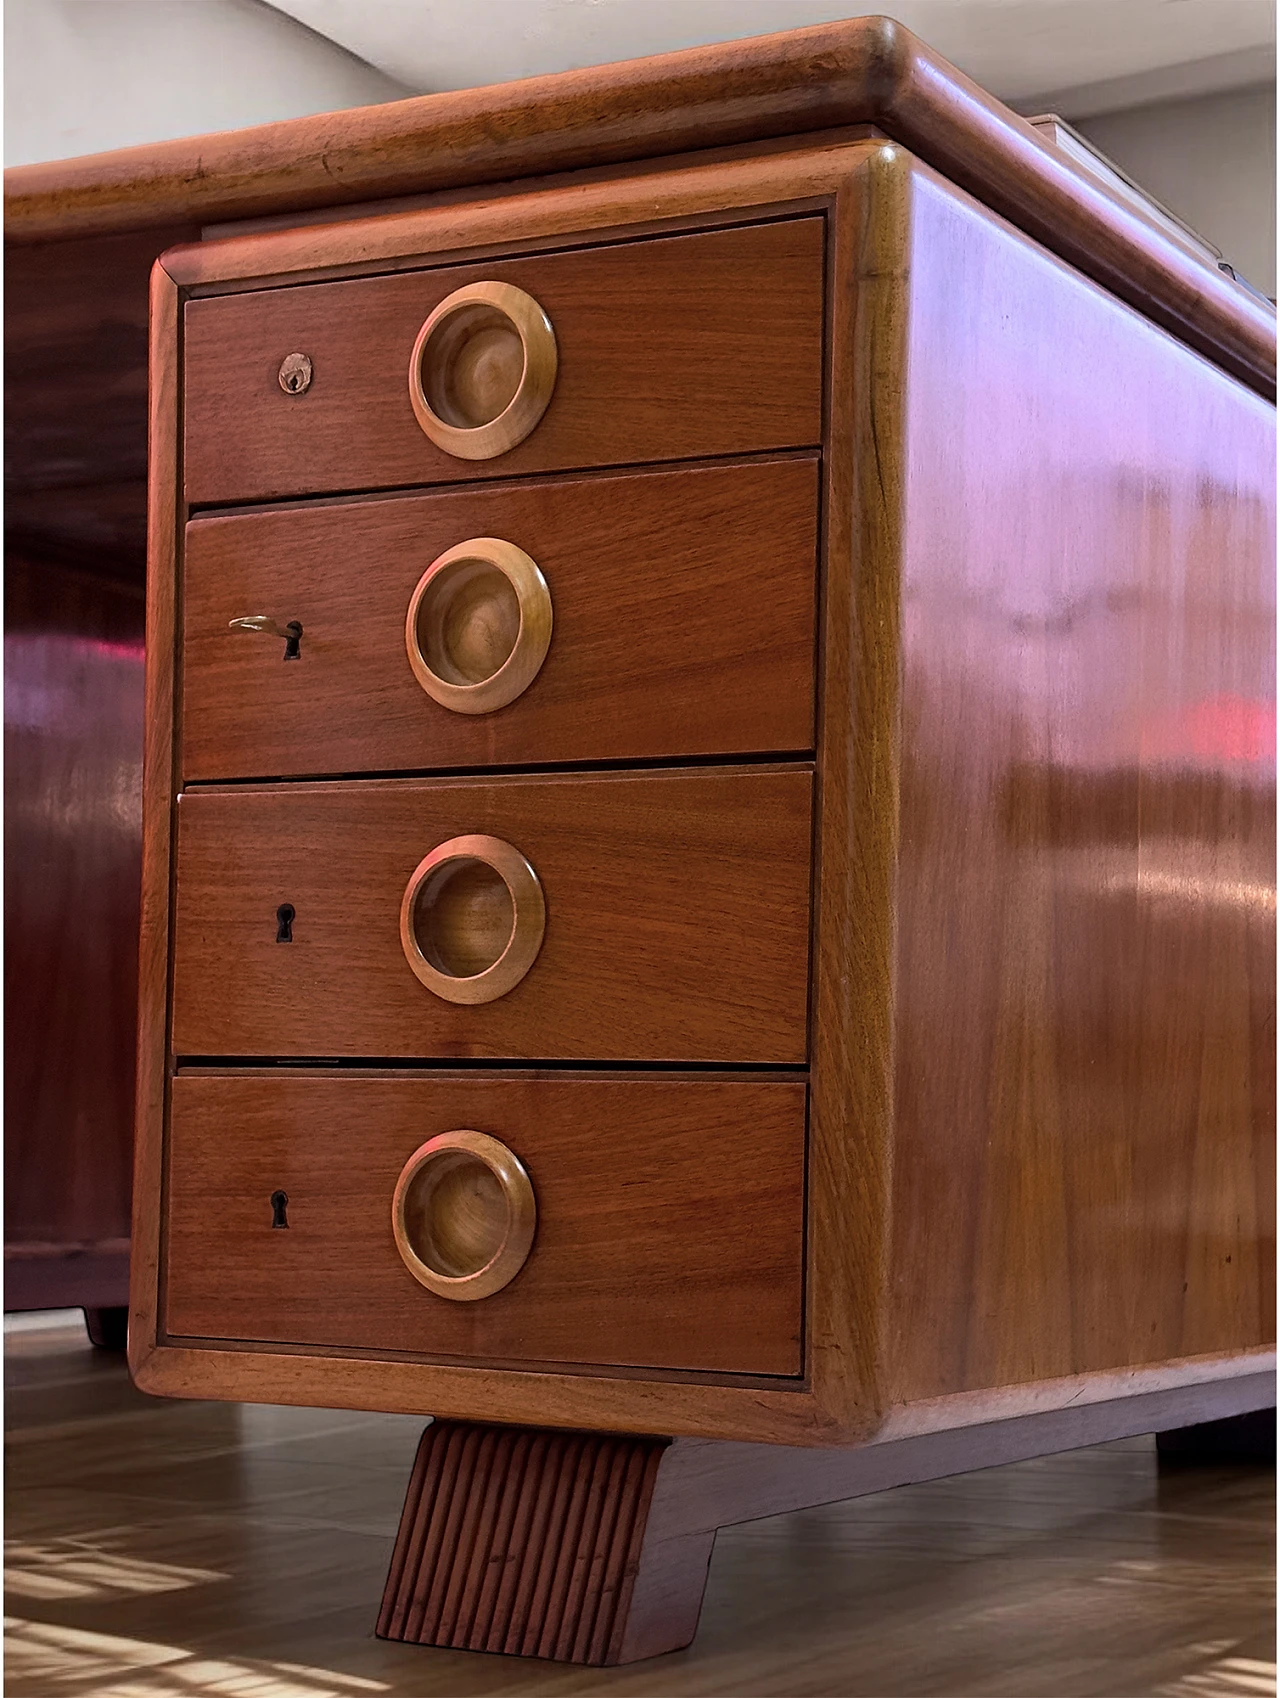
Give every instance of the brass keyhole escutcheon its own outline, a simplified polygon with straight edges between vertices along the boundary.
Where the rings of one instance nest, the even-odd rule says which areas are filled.
[[[528,1173],[516,1155],[497,1138],[471,1130],[457,1130],[435,1136],[414,1152],[399,1176],[392,1202],[392,1227],[398,1252],[412,1276],[430,1291],[453,1300],[469,1301],[487,1297],[510,1283],[528,1258],[536,1228],[536,1201]]]
[[[436,445],[455,457],[474,460],[493,458],[511,449],[528,436],[543,417],[554,390],[558,366],[556,338],[547,314],[531,295],[509,284],[487,281],[460,288],[442,301],[424,322],[415,341],[409,364],[409,396],[419,426]]]
[[[280,365],[278,376],[279,387],[288,395],[295,396],[303,394],[311,385],[313,374],[312,360],[305,354],[296,352],[287,355]]]
[[[410,666],[424,691],[443,706],[457,713],[482,714],[507,705],[528,689],[541,668],[551,641],[553,613],[549,588],[536,562],[525,551],[502,539],[481,536],[456,545],[434,560],[417,584],[409,603],[404,634]]]
[[[417,979],[442,1000],[465,1005],[485,1004],[509,992],[531,969],[542,945],[546,913],[542,887],[530,863],[511,844],[490,836],[470,835],[443,842],[419,863],[408,883],[401,903],[400,936],[406,958]]]

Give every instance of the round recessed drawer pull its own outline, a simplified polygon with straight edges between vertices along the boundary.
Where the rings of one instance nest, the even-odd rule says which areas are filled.
[[[498,1139],[472,1130],[456,1130],[432,1138],[412,1155],[400,1174],[393,1197],[392,1222],[397,1250],[413,1277],[434,1293],[455,1300],[477,1300],[500,1290],[512,1280],[528,1258],[536,1227],[536,1202],[529,1177],[518,1157]]]
[[[545,903],[540,883],[528,860],[510,844],[488,835],[466,835],[441,843],[419,863],[405,890],[400,915],[401,943],[410,966],[421,982],[442,999],[459,1004],[479,1004],[494,1000],[512,989],[531,969],[541,946],[545,929]]]
[[[442,301],[425,321],[415,342],[409,365],[409,395],[419,426],[436,445],[455,457],[474,461],[501,455],[525,439],[542,418],[554,391],[558,359],[555,335],[547,315],[533,297],[509,283],[481,282],[459,289]]]
[[[527,553],[507,541],[484,537],[461,542],[438,557],[421,577],[409,602],[405,635],[409,662],[421,687],[437,702],[454,712],[473,714],[489,713],[510,703],[532,684],[545,658],[552,634],[553,614],[549,589],[539,567]]]

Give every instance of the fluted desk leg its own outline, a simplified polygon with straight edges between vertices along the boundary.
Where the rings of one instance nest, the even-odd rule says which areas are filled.
[[[668,1531],[653,1513],[658,1476],[677,1448],[664,1438],[499,1427],[440,1420],[425,1430],[415,1460],[377,1628],[380,1637],[428,1645],[541,1657],[599,1666],[628,1662],[686,1646],[696,1630],[716,1530]]]

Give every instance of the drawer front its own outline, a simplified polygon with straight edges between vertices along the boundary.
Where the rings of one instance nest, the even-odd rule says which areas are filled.
[[[337,1078],[303,1073],[180,1077],[174,1081],[169,1139],[166,1328],[170,1334],[516,1361],[575,1362],[780,1375],[800,1372],[805,1086],[801,1081],[484,1075]],[[524,1166],[536,1201],[536,1226],[527,1259],[507,1285],[477,1301],[456,1301],[424,1288],[407,1270],[392,1235],[392,1200],[400,1170],[423,1142],[458,1128],[476,1129],[502,1141]]]
[[[179,804],[173,1022],[173,1048],[183,1055],[344,1057],[487,1057],[801,1064],[805,1061],[812,779],[809,769],[730,771],[343,783],[185,792]],[[422,861],[441,846],[478,835],[533,871],[543,909],[541,940],[527,972],[495,999],[469,1004],[447,999],[421,981],[401,937],[402,898]],[[449,991],[467,974],[506,970],[516,957],[500,955],[513,915],[536,917],[515,873],[466,852],[460,876],[414,913],[413,934],[449,971]],[[287,912],[289,941],[277,941]]]
[[[188,502],[205,504],[817,445],[821,442],[823,221],[807,217],[763,225],[375,278],[288,287],[189,301],[185,309],[185,477]],[[463,459],[433,442],[416,419],[409,392],[410,357],[427,316],[460,288],[487,280],[511,286],[534,298],[554,328],[557,363],[550,402],[529,435],[489,460]],[[284,361],[298,353],[310,360],[306,388],[289,394]]]
[[[193,521],[186,532],[183,676],[183,769],[188,778],[211,779],[808,750],[813,744],[817,465],[805,460],[573,479],[297,508]],[[415,676],[406,645],[406,615],[418,584],[441,556],[466,544],[481,558],[493,537],[526,552],[545,578],[552,614],[551,642],[532,679],[509,703],[439,701]],[[512,619],[498,654],[480,661],[466,645],[482,641],[486,618],[499,623],[515,605],[510,579],[493,566],[431,592],[456,624],[447,637],[454,675],[497,679],[527,633]],[[265,614],[282,627],[295,620],[303,627],[298,663],[282,664],[285,644],[274,635],[231,628],[232,619]]]

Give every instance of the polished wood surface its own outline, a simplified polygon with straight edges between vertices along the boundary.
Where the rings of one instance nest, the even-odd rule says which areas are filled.
[[[133,1122],[141,756],[147,421],[147,275],[158,249],[198,233],[188,224],[147,235],[123,234],[7,249],[5,314],[6,836],[6,1305],[13,1309],[84,1304],[110,1312],[127,1301],[130,1173]]]
[[[335,1411],[157,1401],[133,1390],[121,1365],[66,1329],[6,1338],[8,1567],[6,1685],[15,1698],[86,1694],[119,1685],[150,1698],[220,1687],[260,1689],[294,1698],[354,1697],[374,1683],[389,1695],[599,1694],[607,1685],[654,1698],[793,1698],[917,1698],[922,1691],[1007,1698],[1143,1698],[1183,1691],[1243,1698],[1274,1685],[1274,1475],[1240,1466],[1159,1471],[1149,1436],[1002,1467],[892,1489],[893,1473],[863,1482],[878,1494],[722,1530],[715,1539],[698,1637],[687,1651],[613,1674],[389,1642],[372,1636],[422,1419]],[[678,1477],[686,1529],[720,1514],[722,1485],[699,1468]]]
[[[179,803],[172,1043],[185,1056],[511,1057],[800,1064],[805,1060],[812,779],[808,768],[362,782],[186,790]],[[533,867],[546,895],[546,936],[529,975],[498,1000],[473,1008],[444,1002],[416,980],[401,950],[401,897],[422,856],[450,837],[486,833],[513,845]],[[286,901],[296,909],[291,945],[277,943],[277,907]]]
[[[158,569],[161,562],[176,562],[181,537],[176,465],[179,358],[177,344],[180,316],[177,290],[159,265],[152,269],[150,289],[149,424],[145,703],[142,786],[143,841],[138,963],[139,980],[133,1204],[131,1220],[129,1349],[131,1354],[153,1338],[160,1267],[160,1211],[156,1206],[163,1166],[162,1140],[171,1066],[168,1041],[170,926],[170,860],[178,779],[175,740],[175,679],[178,577],[176,571]]]
[[[444,841],[421,860],[405,888],[400,907],[399,930],[402,951],[413,973],[434,995],[452,1003],[470,1006],[488,1003],[508,994],[532,969],[540,953],[546,927],[546,900],[541,881],[524,855],[504,840],[481,834],[469,834]]]
[[[537,1229],[537,1202],[526,1167],[506,1144],[488,1134],[465,1129],[437,1134],[414,1152],[401,1171],[393,1196],[392,1227],[398,1253],[411,1275],[435,1295],[458,1301],[480,1301],[501,1289],[520,1272],[528,1258]]]
[[[314,774],[808,750],[813,746],[813,657],[817,555],[817,466],[805,459],[620,474],[306,506],[192,521],[185,537],[182,761],[188,780]],[[439,554],[468,538],[491,536],[514,542],[539,565],[551,593],[554,627],[550,649],[532,684],[508,707],[471,717],[430,700],[411,672],[403,640],[406,611],[418,580]],[[284,665],[278,640],[228,630],[232,617],[265,610],[304,625],[301,664]],[[355,698],[376,704],[376,712],[352,713]]]
[[[1090,688],[1044,695],[1057,761],[1090,773],[1116,721],[1106,690],[1142,696],[1173,633],[1165,598],[1141,589],[1141,643],[1124,635],[1093,664],[1071,599],[1061,622],[1003,608],[972,628],[988,589],[1027,552],[1049,603],[1083,554],[1053,554],[1071,538],[1096,549],[1102,525],[1071,531],[1120,474],[1197,513],[1212,489],[1172,435],[1178,407],[1194,414],[1202,393],[1242,470],[1223,498],[1243,564],[1257,544],[1245,516],[1271,415],[1258,402],[891,146],[860,144],[672,170],[658,199],[628,184],[510,198],[521,231],[564,232],[580,212],[594,228],[654,230],[655,214],[690,223],[724,209],[824,208],[830,236],[829,431],[824,463],[816,888],[806,1294],[806,1383],[794,1393],[577,1376],[571,1389],[498,1370],[484,1371],[485,1412],[495,1419],[826,1444],[961,1425],[1133,1391],[1223,1379],[1270,1358],[1253,1256],[1193,1236],[1206,1178],[1178,1180],[1179,1229],[1143,1145],[1161,1131],[1155,1057],[1209,1055],[1237,1015],[1181,1048],[1168,999],[1145,995],[1156,957],[1140,949],[1123,966],[1080,933],[1066,997],[1029,1003],[1019,986],[1047,948],[1067,946],[1053,913],[1071,917],[1085,857],[1038,850],[1036,832],[1007,822],[1045,792],[1026,701],[1049,636]],[[155,1274],[140,1282],[135,1361],[157,1391],[332,1400],[471,1416],[480,1384],[466,1369],[245,1352],[230,1360],[152,1341]],[[304,268],[377,250],[377,264],[496,240],[493,205],[217,243],[170,261],[202,288],[279,269],[286,253]],[[1099,383],[1056,412],[1036,405],[1031,386],[1082,368],[1053,358],[1040,325],[1106,364],[1121,341],[1135,391],[1124,412]],[[1065,1071],[1087,1006],[1116,1036],[1147,1022],[1134,1061],[1099,1102]],[[1236,1103],[1207,1074],[1198,1114],[1231,1158],[1211,1181],[1216,1208],[1253,1220]],[[923,691],[916,643],[936,579],[948,588],[937,604],[938,653],[955,652],[955,698]],[[1190,530],[1128,529],[1125,569],[1184,571]],[[1144,782],[1144,834],[1130,872],[1107,862],[1106,880],[1143,876],[1181,790]],[[1192,976],[1218,943],[1178,922],[1175,956]],[[1079,1253],[1111,1234],[1100,1264],[1065,1262],[1057,1224],[1069,1213]],[[1244,812],[1220,814],[1221,842],[1266,820],[1266,786]],[[1063,832],[1087,818],[1074,797],[1106,793],[1092,778],[1054,807]],[[1132,601],[1101,591],[1098,616],[1129,633]],[[158,1186],[160,1109],[144,1122],[143,1159]],[[941,1316],[962,1315],[963,1352],[934,1349]],[[1004,386],[1020,433],[1016,455],[997,429]],[[173,473],[173,408],[157,433],[159,463]],[[933,331],[956,280],[966,282],[966,305]],[[1056,903],[1028,900],[1026,856]],[[951,1173],[952,1122],[967,1152],[960,1180]],[[974,963],[999,962],[995,1005]],[[1002,667],[1003,690],[964,691]],[[1115,430],[1132,415],[1135,449],[1121,448]],[[159,286],[174,315],[182,290],[167,277]],[[774,1059],[748,1041],[728,1059]],[[1167,1301],[1158,1313],[1144,1295],[1158,1279]],[[1265,1013],[1268,987],[1254,978],[1249,995]],[[1018,1225],[1027,1195],[1039,1238]],[[924,762],[931,736],[951,764]],[[1105,1012],[1127,996],[1127,1027]],[[968,422],[962,440],[949,428],[959,406]],[[1195,1015],[1196,996],[1183,994],[1178,1019]],[[939,1055],[961,1094],[943,1089]],[[213,980],[226,961],[207,947]],[[1224,656],[1241,639],[1223,626]],[[1008,347],[1032,349],[1010,368]],[[168,534],[157,558],[177,559]],[[927,302],[912,277],[932,279]]]
[[[379,1638],[553,1659],[601,1667],[633,1659],[624,1655],[632,1597],[639,1575],[650,1502],[666,1444],[661,1439],[432,1423],[419,1443],[377,1628]],[[644,1643],[641,1656],[684,1648],[697,1624],[671,1611],[666,1634]]]
[[[233,218],[485,184],[852,126],[872,125],[963,185],[1077,267],[1260,389],[1275,393],[1275,316],[1259,301],[1152,229],[1149,223],[894,21],[874,16],[472,91],[453,92],[226,134],[11,170],[5,174],[9,239],[31,241],[188,219]]]
[[[5,1300],[7,1308],[120,1304],[126,1300],[135,1040],[143,668],[141,596],[114,578],[31,560],[10,550],[5,571]]]
[[[501,538],[471,538],[443,551],[422,574],[409,601],[405,622],[406,653],[415,679],[428,695],[450,711],[472,714],[491,713],[524,693],[542,668],[554,627],[553,605],[544,574],[529,554]]]
[[[880,467],[905,512],[898,581],[899,702],[893,1183],[885,1396],[890,1405],[1056,1375],[1269,1344],[1274,1337],[1274,411],[926,173],[912,175],[901,273],[909,387],[891,380],[876,412]]]
[[[27,558],[118,579],[140,590],[145,565],[147,433],[147,278],[155,257],[165,246],[197,237],[197,228],[181,223],[145,234],[122,234],[15,247],[5,243],[5,531],[7,547]]]
[[[800,1369],[805,1089],[803,1080],[577,1074],[419,1073],[365,1077],[290,1069],[270,1073],[182,1074],[174,1081],[167,1211],[168,1255],[162,1328],[173,1338],[237,1339],[487,1362],[599,1363],[762,1375],[795,1375]],[[403,1164],[426,1139],[458,1128],[479,1130],[503,1140],[526,1168],[537,1199],[537,1232],[526,1264],[506,1287],[476,1302],[455,1303],[421,1288],[403,1264],[392,1236],[392,1199]],[[279,1189],[288,1194],[288,1230],[274,1229],[270,1198]]]
[[[749,227],[373,278],[190,300],[184,315],[184,477],[187,502],[207,504],[816,445],[822,435],[822,220],[810,217]],[[489,280],[514,285],[534,295],[554,325],[560,367],[548,409],[527,439],[491,460],[460,460],[424,435],[410,404],[406,370],[418,331],[434,307],[460,287]],[[280,360],[293,349],[308,353],[316,374],[305,394],[288,395],[276,380]]]
[[[178,656],[175,605],[184,511],[178,496],[178,379],[184,285],[174,279],[196,267],[204,286],[221,270],[234,277],[277,253],[281,238],[263,236],[170,255],[153,277],[152,576],[147,815],[139,1122],[130,1359],[141,1380],[162,1396],[237,1395],[288,1402],[340,1401],[354,1406],[411,1409],[473,1417],[479,1394],[492,1417],[511,1421],[790,1440],[810,1444],[848,1442],[873,1430],[880,1419],[865,1361],[840,1347],[861,1307],[838,1293],[815,1311],[824,1395],[709,1382],[667,1383],[633,1370],[628,1378],[582,1372],[569,1377],[417,1364],[385,1356],[349,1360],[319,1351],[285,1354],[267,1347],[231,1352],[157,1341],[161,1256],[160,1214],[148,1201],[160,1195],[165,1157],[166,1079],[171,1051],[167,1019],[171,825],[179,788],[175,675]],[[823,207],[875,149],[845,147],[689,170],[665,188],[657,181],[616,184],[606,195],[550,192],[520,211],[520,228],[531,222],[563,242],[581,217],[594,229],[647,231],[716,221],[727,205],[755,220],[779,211]],[[416,265],[424,253],[510,248],[513,222],[481,204],[405,219],[404,237]],[[868,1221],[850,1233],[846,1215],[842,1237],[853,1261],[873,1270],[880,1236]],[[751,927],[775,923],[772,891],[768,906],[739,921],[737,945],[755,973]],[[350,239],[352,229],[331,232],[303,264],[324,264],[324,244]],[[720,967],[713,982],[719,994],[737,994],[736,982]],[[1045,1397],[1088,1395],[1089,1387],[1047,1389]],[[1214,1370],[1195,1363],[1174,1373],[1195,1378]],[[385,234],[370,228],[364,238],[372,252]],[[831,1133],[848,1149],[857,1147],[834,1122]],[[668,997],[667,1015],[679,1018]]]
[[[528,436],[540,421],[553,394],[558,373],[558,350],[555,331],[539,301],[511,283],[490,281],[465,285],[437,305],[422,325],[410,355],[408,381],[411,405],[418,423],[432,441],[455,457],[478,461],[504,454]]]

